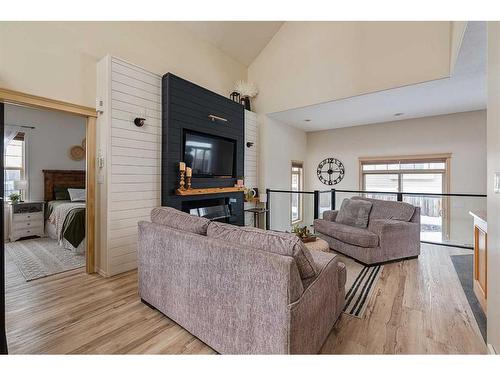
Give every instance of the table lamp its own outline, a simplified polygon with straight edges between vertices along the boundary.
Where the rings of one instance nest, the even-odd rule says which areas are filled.
[[[14,189],[19,190],[20,192],[20,202],[23,202],[24,198],[24,192],[27,188],[28,184],[28,181],[26,180],[17,180],[15,181],[14,182]]]

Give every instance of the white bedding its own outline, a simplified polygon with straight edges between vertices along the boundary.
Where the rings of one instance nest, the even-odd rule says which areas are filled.
[[[56,230],[55,225],[49,222],[51,221],[47,220],[45,222],[45,233],[48,237],[57,241],[62,248],[80,253],[84,253],[86,248],[86,239],[85,237],[76,249],[71,243],[70,243],[65,239],[59,240]]]
[[[87,204],[80,202],[69,202],[60,205],[55,208],[46,222],[46,232],[49,237],[58,241],[59,245],[64,248],[69,250],[78,251],[84,251],[85,247],[86,239],[85,239],[79,244],[77,248],[73,246],[65,239],[64,239],[62,234],[63,226],[66,217],[71,210],[75,208],[85,208]]]

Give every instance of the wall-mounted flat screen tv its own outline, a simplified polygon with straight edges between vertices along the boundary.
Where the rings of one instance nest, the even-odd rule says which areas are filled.
[[[229,139],[203,133],[184,130],[184,161],[187,167],[192,167],[193,177],[208,177],[231,178],[235,175],[234,171],[235,159],[236,141]]]

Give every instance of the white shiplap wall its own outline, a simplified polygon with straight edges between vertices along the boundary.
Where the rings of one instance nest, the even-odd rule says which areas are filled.
[[[99,255],[97,259],[97,269],[103,275],[110,276],[136,268],[137,230],[137,223],[142,220],[149,220],[151,209],[160,205],[161,167],[161,77],[115,57],[107,56],[98,63],[98,81],[97,86],[98,98],[103,101],[102,113],[98,116],[98,154],[104,159],[104,166],[98,170],[98,201],[97,216]],[[259,147],[257,114],[245,110],[245,186],[250,187],[258,187],[258,153]],[[136,117],[146,118],[146,125],[140,129],[132,122]],[[246,225],[253,225],[253,215],[246,213]],[[246,148],[246,142],[254,142],[254,147]],[[251,207],[255,204],[245,203],[245,207]]]
[[[104,159],[104,167],[98,175],[100,202],[100,210],[99,215],[101,255],[98,268],[103,275],[112,275],[136,268],[137,223],[142,220],[149,220],[151,209],[160,205],[161,116],[161,77],[115,57],[107,56],[98,65],[98,86],[98,90],[104,103],[103,112],[99,117],[99,138],[100,152]],[[146,119],[145,125],[141,128],[136,127],[133,121],[137,117],[142,117]]]
[[[258,157],[259,141],[258,137],[259,131],[258,127],[257,114],[253,112],[245,110],[245,162],[244,160],[245,187],[252,188],[258,187]],[[253,213],[245,213],[245,225],[253,226]],[[256,206],[254,205],[256,204],[245,202],[245,209]],[[253,142],[254,146],[250,148],[246,147],[246,142]]]

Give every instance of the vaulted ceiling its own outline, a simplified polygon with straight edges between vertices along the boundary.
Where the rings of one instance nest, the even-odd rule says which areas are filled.
[[[487,51],[486,22],[468,22],[454,70],[451,77],[347,98],[270,114],[272,118],[306,131],[315,131],[369,124],[462,112],[485,109],[487,100],[486,67]]]
[[[179,22],[180,25],[190,31],[198,37],[212,44],[245,66],[249,66],[262,50],[269,42],[280,28],[283,22],[267,21],[228,21],[224,22],[220,21],[195,21],[191,22]]]

